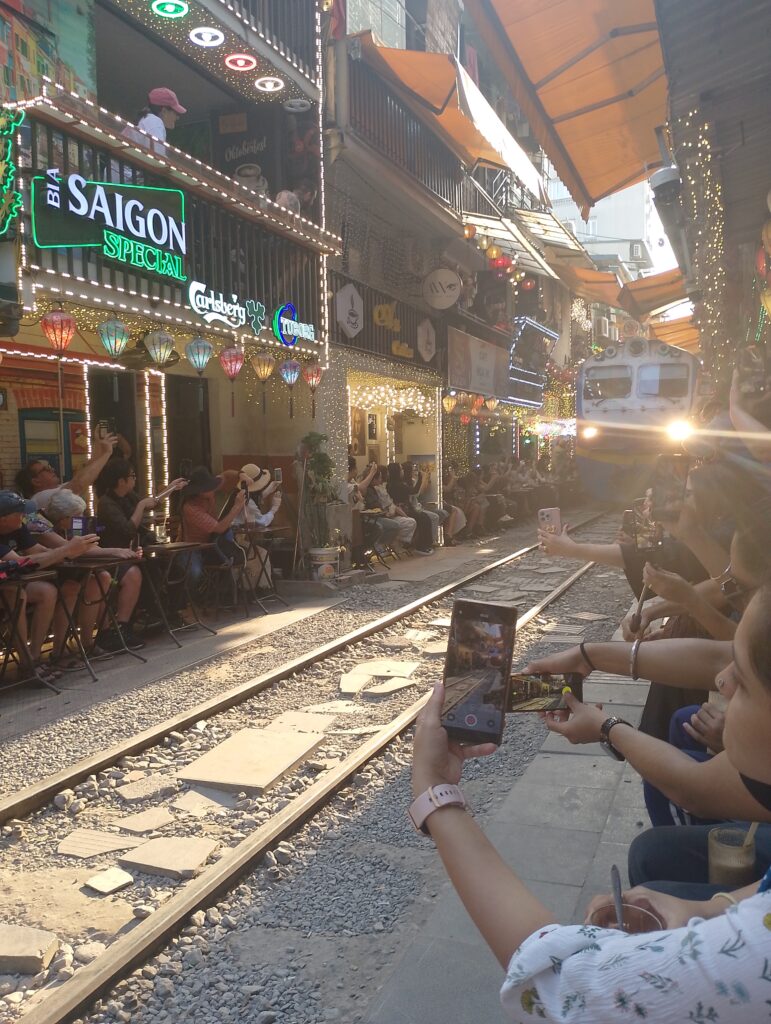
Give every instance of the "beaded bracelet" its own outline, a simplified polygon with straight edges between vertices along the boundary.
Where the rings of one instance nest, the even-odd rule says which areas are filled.
[[[596,667],[591,660],[588,655],[585,648],[585,641],[581,641],[579,645],[579,649],[582,657],[589,668],[591,673],[592,672],[596,671]]]

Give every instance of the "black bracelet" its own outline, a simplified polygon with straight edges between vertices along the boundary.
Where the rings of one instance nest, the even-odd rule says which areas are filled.
[[[585,641],[581,641],[579,645],[579,649],[583,659],[588,666],[591,672],[596,671],[596,667],[592,662],[587,653],[585,647]]]

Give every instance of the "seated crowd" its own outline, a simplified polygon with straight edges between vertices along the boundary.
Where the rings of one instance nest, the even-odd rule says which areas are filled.
[[[47,461],[32,459],[17,475],[17,491],[0,490],[0,578],[7,581],[0,613],[7,642],[13,640],[13,657],[19,662],[20,674],[50,684],[67,671],[83,668],[81,651],[90,659],[145,647],[144,634],[164,620],[171,629],[190,624],[189,602],[205,604],[212,591],[203,584],[207,566],[241,567],[253,593],[272,583],[268,552],[238,532],[268,527],[281,506],[281,495],[269,472],[252,464],[214,476],[206,467],[198,467],[189,477],[174,480],[157,496],[142,497],[136,493],[136,474],[127,444],[110,435],[96,441],[93,457],[64,484]],[[166,538],[166,517],[158,515],[154,521],[147,518],[171,494],[179,501],[173,540],[192,541],[202,546],[190,554],[182,574],[166,583],[163,612],[159,609],[158,580],[150,587],[143,571],[149,564],[142,549]],[[81,496],[92,486],[98,495],[94,520],[86,516],[87,501]],[[56,575],[39,579],[29,574],[55,569]],[[221,512],[217,510],[217,493],[225,499]],[[142,635],[135,631],[137,620],[143,623]],[[46,659],[43,649],[50,638],[50,650]],[[15,637],[9,624],[16,618]]]
[[[623,569],[637,600],[622,624],[624,642],[590,642],[532,662],[522,671],[548,674],[604,672],[652,681],[639,728],[567,694],[567,710],[543,713],[546,726],[575,744],[604,743],[607,752],[631,765],[642,779],[650,826],[632,841],[628,855],[629,888],[622,900],[655,915],[646,928],[605,928],[591,920],[593,911],[613,900],[609,894],[590,903],[584,924],[563,926],[499,855],[464,808],[448,804],[425,821],[460,899],[506,972],[501,998],[509,1019],[609,1024],[624,1019],[752,1024],[767,1018],[770,998],[769,937],[771,930],[771,517],[771,433],[742,399],[735,382],[731,395],[731,421],[744,434],[692,461],[682,505],[652,550],[640,550],[624,532],[602,545],[540,531],[541,546],[552,556],[595,561]],[[495,746],[458,747],[440,726],[443,686],[439,684],[420,718],[415,740],[412,790],[416,798],[431,787],[458,784],[464,759],[494,753]],[[745,853],[743,872],[719,873],[708,836],[715,826],[734,830],[732,854]]]

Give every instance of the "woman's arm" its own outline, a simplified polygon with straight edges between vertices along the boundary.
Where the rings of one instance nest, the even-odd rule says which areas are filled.
[[[566,526],[561,534],[554,534],[539,530],[538,535],[542,548],[547,554],[560,557],[579,559],[596,562],[624,569],[624,563],[620,544],[599,544],[578,542],[569,537]]]
[[[704,593],[712,594],[712,587],[699,590],[676,573],[658,569],[647,562],[643,571],[643,581],[653,592],[683,608],[716,640],[732,640],[736,630],[736,623],[718,611],[710,601],[705,598]],[[704,581],[716,586],[715,581]]]

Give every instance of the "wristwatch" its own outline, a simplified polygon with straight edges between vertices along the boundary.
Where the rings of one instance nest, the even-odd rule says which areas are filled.
[[[429,816],[435,811],[443,807],[450,806],[466,807],[466,802],[463,794],[458,786],[447,784],[442,784],[430,787],[413,801],[408,810],[408,814],[416,830],[426,835],[430,834],[425,823]]]
[[[618,761],[626,761],[625,756],[616,749],[612,744],[610,740],[610,731],[616,725],[620,724],[631,725],[627,721],[616,716],[611,716],[603,722],[600,731],[600,745],[607,754]]]

